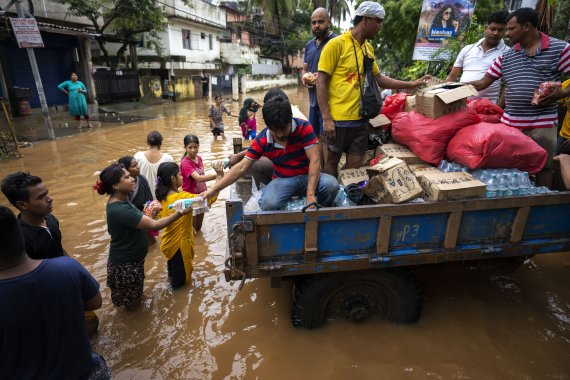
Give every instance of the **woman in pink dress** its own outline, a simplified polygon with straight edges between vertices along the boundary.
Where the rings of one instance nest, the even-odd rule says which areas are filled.
[[[215,180],[223,177],[223,166],[221,162],[212,165],[217,174],[205,174],[202,158],[198,155],[199,147],[199,138],[195,135],[189,134],[184,137],[185,154],[181,162],[180,167],[182,178],[182,189],[187,192],[194,194],[200,194],[207,190],[206,183],[208,181]],[[204,214],[200,214],[193,217],[193,225],[196,232],[200,230],[203,222]]]

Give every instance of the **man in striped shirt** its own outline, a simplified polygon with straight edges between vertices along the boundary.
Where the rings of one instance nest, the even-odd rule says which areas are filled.
[[[259,204],[260,208],[264,211],[283,209],[288,199],[294,196],[306,196],[307,204],[314,202],[326,207],[332,206],[338,190],[338,183],[335,177],[324,173],[320,173],[320,154],[318,148],[318,140],[312,126],[307,121],[293,117],[290,102],[284,93],[273,97],[264,103],[262,110],[263,118],[267,127],[259,133],[246,153],[245,158],[236,165],[218,182],[211,188],[202,194],[207,198],[233,183],[248,171],[254,162],[265,156],[273,162],[273,180],[263,189]]]
[[[552,159],[556,150],[557,130],[556,126],[557,122],[556,101],[570,95],[570,89],[563,90],[558,88],[551,94],[542,98],[537,106],[531,105],[533,94],[542,82],[555,81],[561,81],[561,73],[570,73],[570,45],[563,41],[547,36],[537,30],[538,20],[537,12],[530,8],[522,8],[511,13],[507,19],[507,34],[510,40],[514,44],[512,49],[505,53],[495,61],[483,78],[470,83],[479,91],[488,87],[496,80],[502,77],[506,83],[505,110],[501,120],[504,124],[521,129],[524,133],[532,138],[548,152],[548,159],[544,169],[537,177],[539,184],[548,186],[552,183],[553,169]]]

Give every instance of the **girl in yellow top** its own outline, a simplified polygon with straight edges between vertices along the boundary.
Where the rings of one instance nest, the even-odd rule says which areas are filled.
[[[176,289],[190,282],[193,267],[192,262],[194,255],[194,236],[192,222],[192,214],[188,214],[180,218],[163,230],[162,238],[160,248],[167,260],[168,275],[170,278],[172,288]],[[172,209],[167,209],[169,205],[180,199],[186,199],[196,197],[199,195],[178,190],[182,184],[182,179],[179,166],[173,162],[163,162],[158,168],[157,175],[156,198],[161,203],[162,209],[159,213],[159,218],[165,218],[176,211]],[[210,203],[216,200],[213,198]]]

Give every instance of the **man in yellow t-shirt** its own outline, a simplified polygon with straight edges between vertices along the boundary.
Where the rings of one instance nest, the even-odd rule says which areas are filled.
[[[566,108],[566,112],[559,135],[558,140],[558,147],[557,152],[570,153],[570,96],[560,100],[560,103],[564,104]],[[565,89],[570,85],[570,79],[562,83],[562,88]]]
[[[318,66],[319,74],[317,78],[317,100],[322,113],[324,133],[327,139],[327,146],[328,152],[323,171],[328,174],[336,176],[338,163],[343,152],[348,156],[345,168],[357,168],[361,166],[368,143],[368,120],[361,119],[360,110],[360,87],[364,80],[364,54],[374,60],[374,50],[368,40],[373,39],[380,30],[385,16],[384,8],[378,3],[371,1],[363,1],[356,11],[353,23],[354,27],[340,36],[330,41],[323,48]],[[401,88],[412,89],[425,83],[426,77],[412,82],[406,82],[392,79],[380,73],[378,66],[374,61],[373,72],[379,87],[394,89]]]

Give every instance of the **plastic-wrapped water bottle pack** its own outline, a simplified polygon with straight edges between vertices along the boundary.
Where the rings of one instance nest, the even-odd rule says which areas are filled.
[[[552,193],[557,191],[549,189],[543,186],[538,187],[531,181],[527,172],[523,172],[517,169],[477,169],[472,171],[468,168],[457,163],[442,160],[442,162],[438,165],[438,169],[443,172],[469,172],[477,179],[487,185],[486,192],[486,198],[530,195]]]

